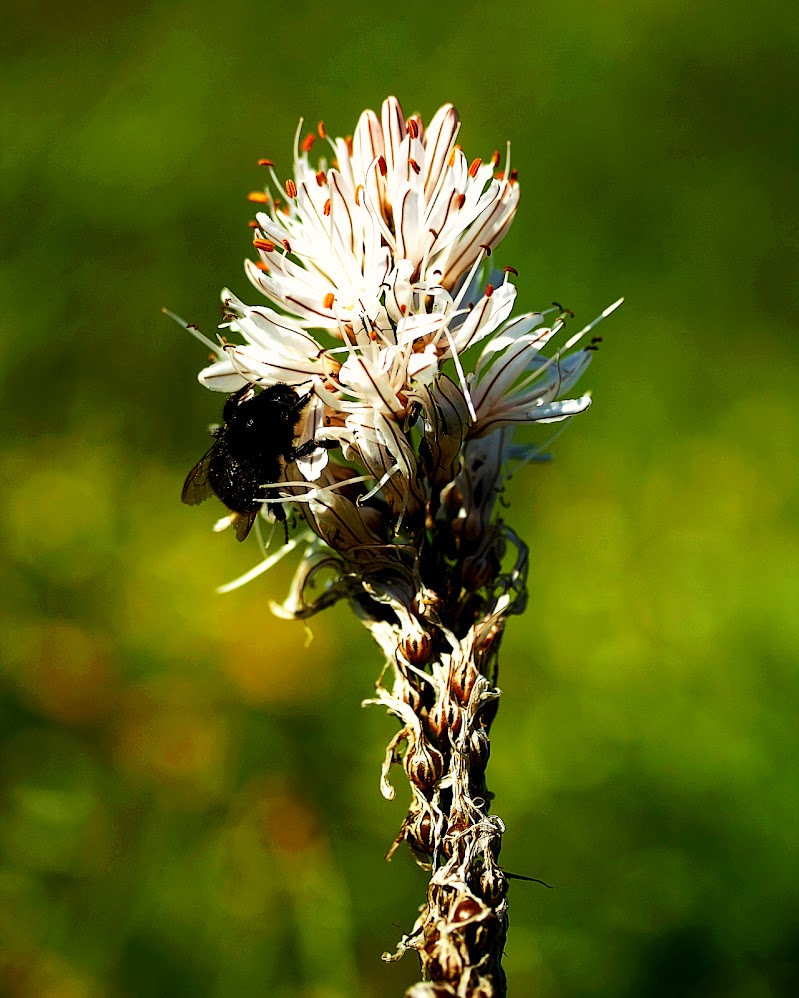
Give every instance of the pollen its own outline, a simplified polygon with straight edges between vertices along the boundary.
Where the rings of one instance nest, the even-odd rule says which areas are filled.
[[[247,200],[254,203],[267,204],[270,200],[269,194],[263,191],[255,191],[248,193]]]
[[[270,240],[259,238],[252,241],[255,248],[268,253],[274,252],[275,248],[275,243]]]
[[[316,136],[312,133],[308,133],[303,139],[300,147],[302,152],[307,153],[311,150],[316,140]]]
[[[297,195],[297,188],[295,183],[293,179],[288,179],[285,184],[285,189],[288,197],[294,199]]]

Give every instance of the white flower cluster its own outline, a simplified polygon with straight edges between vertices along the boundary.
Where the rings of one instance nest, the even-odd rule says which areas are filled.
[[[415,424],[425,426],[426,453],[442,451],[442,437],[457,441],[455,453],[443,443],[450,474],[436,461],[425,470],[436,479],[455,479],[465,443],[484,455],[498,485],[511,437],[495,431],[520,424],[561,420],[587,408],[591,398],[562,399],[587,367],[594,344],[567,353],[593,327],[593,323],[546,359],[541,351],[562,328],[566,317],[559,308],[551,326],[540,311],[510,318],[516,295],[509,267],[496,283],[478,284],[482,264],[508,230],[519,201],[519,185],[509,163],[498,173],[499,155],[469,163],[457,142],[459,118],[451,104],[440,108],[426,130],[418,117],[405,118],[397,98],[385,100],[380,118],[372,111],[363,112],[352,139],[328,139],[321,123],[318,135],[331,146],[332,161],[311,165],[308,154],[316,136],[295,140],[294,176],[281,187],[271,162],[265,159],[277,190],[249,195],[263,206],[253,223],[258,262],[245,264],[252,283],[272,304],[249,305],[225,290],[226,328],[245,342],[212,345],[219,359],[201,372],[200,381],[211,389],[231,394],[248,384],[265,387],[284,383],[309,396],[298,421],[295,499],[325,506],[324,492],[339,489],[360,470],[376,482],[393,514],[409,516],[426,503],[411,433]],[[461,355],[480,344],[473,373],[464,373]],[[329,448],[340,447],[347,470],[331,461]],[[263,495],[265,505],[283,500],[272,491]],[[310,525],[324,537],[318,518]],[[312,448],[318,439],[328,446]]]

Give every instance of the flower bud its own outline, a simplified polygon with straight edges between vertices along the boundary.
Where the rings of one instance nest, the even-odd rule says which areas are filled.
[[[403,636],[400,640],[400,649],[407,662],[418,667],[422,667],[429,661],[432,650],[432,640],[426,631],[420,629]]]
[[[416,786],[429,798],[432,794],[436,784],[443,774],[444,768],[444,758],[438,750],[421,738],[405,757],[404,766],[409,777]]]
[[[433,705],[428,714],[428,727],[431,733],[437,740],[440,746],[446,750],[459,733],[462,721],[461,709],[446,692],[443,697]]]

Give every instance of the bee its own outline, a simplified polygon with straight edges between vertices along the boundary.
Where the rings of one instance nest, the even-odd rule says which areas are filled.
[[[289,384],[277,383],[257,392],[250,383],[227,398],[223,410],[223,425],[211,429],[216,441],[186,477],[182,492],[182,502],[195,506],[215,494],[228,508],[237,539],[241,542],[247,537],[264,502],[261,486],[278,482],[282,477],[285,463],[310,454],[315,448],[336,446],[335,442],[310,440],[298,447],[294,447],[295,431],[303,409],[309,402],[311,393],[301,396]],[[282,505],[274,504],[273,509],[276,519],[286,524],[286,514]]]

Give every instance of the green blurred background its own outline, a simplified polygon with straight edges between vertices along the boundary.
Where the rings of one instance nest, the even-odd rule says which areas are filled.
[[[494,260],[517,267],[523,309],[563,301],[587,321],[622,293],[628,302],[603,328],[604,347],[584,380],[596,403],[557,443],[553,463],[528,468],[512,482],[510,516],[532,548],[530,609],[510,624],[501,671],[502,701],[489,774],[506,827],[505,865],[557,887],[514,883],[506,965],[514,998],[796,995],[799,975],[798,612],[796,336],[798,19],[793,3],[572,2],[354,5],[99,2],[18,4],[2,15],[2,256],[3,490],[0,729],[0,992],[15,998],[300,997],[397,996],[417,975],[412,957],[388,967],[378,959],[413,922],[426,879],[405,854],[382,860],[405,811],[406,787],[390,805],[378,795],[378,766],[395,722],[359,704],[372,691],[380,659],[343,607],[314,619],[310,644],[302,626],[274,620],[267,605],[284,594],[288,573],[278,571],[227,597],[213,590],[257,561],[256,545],[209,533],[218,509],[181,507],[180,488],[221,405],[194,380],[206,352],[159,312],[165,305],[212,333],[223,285],[254,299],[240,264],[250,250],[246,193],[264,182],[255,160],[269,155],[285,175],[297,117],[350,133],[361,109],[392,93],[427,119],[446,100],[460,108],[466,156],[488,155],[510,137],[524,195],[514,228]]]

